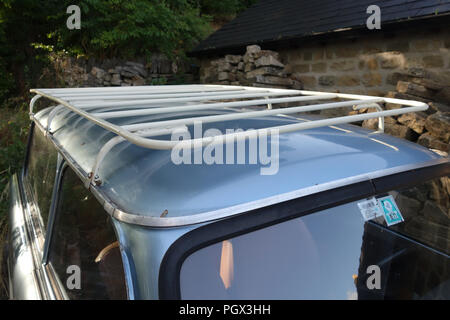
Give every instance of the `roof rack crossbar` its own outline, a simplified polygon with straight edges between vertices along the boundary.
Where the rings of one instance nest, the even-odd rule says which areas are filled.
[[[368,100],[355,100],[306,106],[301,106],[277,109],[234,113],[229,114],[187,118],[181,119],[135,124],[121,126],[125,129],[131,131],[154,128],[167,126],[182,125],[189,125],[198,122],[209,123],[214,122],[236,120],[242,119],[257,118],[268,116],[305,112],[329,109],[343,107],[351,107],[357,105],[369,103],[383,102],[383,98],[375,98]]]
[[[98,93],[86,94],[54,94],[54,96],[69,100],[83,101],[84,100],[88,101],[93,99],[98,98],[102,100],[114,100],[129,99],[130,97],[136,100],[141,99],[159,99],[163,98],[186,97],[203,97],[212,96],[220,94],[222,96],[228,96],[237,94],[242,93],[242,90],[238,91],[234,91],[215,92],[217,91],[194,93],[180,93],[176,94],[172,93],[162,94],[158,94],[140,93],[130,94],[118,92],[111,92],[106,96],[103,94]],[[261,94],[265,93],[271,95],[289,95],[285,93],[271,93],[268,91],[262,91],[255,91],[255,94]]]
[[[105,119],[118,117],[122,117],[154,114],[163,113],[168,113],[182,111],[188,111],[212,109],[219,109],[235,107],[256,106],[261,105],[282,103],[295,102],[309,101],[338,98],[336,94],[326,94],[318,96],[302,96],[282,98],[269,98],[257,100],[250,100],[231,102],[210,103],[182,106],[170,106],[163,108],[155,108],[135,110],[114,111],[110,111],[95,113],[91,113],[95,116]],[[107,104],[102,104],[102,106],[107,106]],[[113,106],[117,106],[114,103]]]
[[[100,87],[80,88],[76,88],[77,93],[103,93],[107,94],[113,92],[142,93],[150,93],[154,92],[159,93],[175,93],[214,92],[239,91],[249,90],[245,88],[250,88],[254,91],[266,90],[268,88],[248,87],[231,86],[211,85],[205,85],[200,88],[198,85],[164,85],[162,86],[147,86],[115,87]],[[57,89],[31,89],[43,92],[44,91],[50,94],[60,93],[61,94],[73,93],[75,89],[59,88]],[[287,90],[290,91],[297,91],[295,90]]]
[[[132,140],[137,145],[153,149],[164,150],[169,150],[175,148],[194,148],[204,146],[211,143],[224,143],[224,141],[231,141],[235,140],[248,139],[252,137],[256,137],[261,134],[265,134],[269,135],[274,134],[279,134],[310,129],[335,125],[356,122],[381,117],[396,115],[412,112],[424,111],[426,108],[421,106],[398,109],[400,110],[388,110],[380,112],[376,112],[347,116],[339,117],[331,119],[317,120],[307,122],[257,129],[250,131],[238,132],[212,137],[207,137],[178,141],[164,140],[144,139],[140,137]]]
[[[187,97],[167,99],[161,99],[141,100],[137,102],[135,100],[131,100],[135,102],[130,103],[130,99],[118,102],[110,102],[108,103],[102,102],[87,104],[75,104],[76,107],[87,110],[100,107],[129,106],[133,108],[133,109],[138,108],[153,108],[160,107],[160,105],[152,105],[155,104],[181,102],[199,101],[208,100],[217,100],[229,98],[228,93],[225,95],[200,95],[193,97]],[[240,98],[245,98],[266,97],[269,99],[267,96],[282,96],[288,94],[281,92],[275,92],[271,93],[267,91],[263,93],[259,93],[243,94],[239,95]],[[60,110],[54,109],[50,115],[48,121],[48,128],[50,128],[51,123],[53,119]],[[73,101],[64,96],[54,96],[66,100],[72,104],[80,100],[76,99]],[[135,99],[134,95],[128,95],[134,99]],[[152,97],[150,94],[148,97]],[[94,100],[91,97],[90,100]],[[108,113],[108,117],[111,113]],[[49,129],[46,131],[50,131]]]
[[[195,97],[168,98],[166,99],[151,99],[137,100],[133,98],[126,100],[111,102],[84,103],[77,103],[76,106],[85,109],[89,108],[108,107],[134,106],[139,105],[145,105],[166,103],[200,101],[216,100],[220,100],[252,98],[265,97],[273,95],[274,96],[285,96],[286,94],[279,93],[275,93],[271,94],[266,92],[264,93],[255,93],[235,95],[226,96],[220,95],[213,96]],[[323,96],[331,96],[331,94]],[[314,96],[318,98],[322,96]],[[310,98],[312,96],[307,96]]]
[[[279,92],[266,92],[262,93],[241,94],[238,96],[233,96],[233,98],[247,98],[264,97],[264,100],[249,100],[234,102],[227,102],[203,104],[184,106],[178,106],[161,108],[161,103],[186,102],[208,100],[226,100],[227,96],[220,95],[204,97],[199,96],[168,99],[158,99],[134,101],[107,102],[103,102],[87,104],[74,104],[75,107],[86,110],[94,108],[107,107],[112,107],[131,106],[135,109],[136,107],[141,110],[131,110],[113,112],[109,111],[105,112],[92,113],[93,116],[105,119],[119,117],[146,115],[181,111],[200,110],[215,108],[238,107],[254,105],[262,105],[267,104],[270,110],[273,103],[309,101],[316,100],[337,98],[337,94],[326,94],[311,96],[306,96],[283,98],[273,99],[268,96],[276,96],[291,95],[291,93]],[[62,108],[55,108],[49,115],[47,127],[47,132],[50,132],[51,123],[54,118]],[[138,106],[144,106],[141,108]]]

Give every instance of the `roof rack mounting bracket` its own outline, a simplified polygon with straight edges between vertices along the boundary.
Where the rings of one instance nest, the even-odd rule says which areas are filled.
[[[365,108],[373,108],[378,109],[376,110],[380,112],[384,110],[383,109],[378,103],[371,103],[367,104],[361,104],[353,106],[354,111],[355,110],[359,110]],[[378,119],[378,131],[376,132],[384,133],[384,127],[385,129],[384,121],[384,117],[381,117],[381,115]]]

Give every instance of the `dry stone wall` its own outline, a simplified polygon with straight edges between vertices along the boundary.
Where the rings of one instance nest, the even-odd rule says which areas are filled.
[[[201,68],[200,81],[203,83],[212,83],[228,85],[238,85],[262,87],[290,88],[297,89],[302,89],[303,87],[301,82],[293,77],[286,71],[285,66],[280,60],[278,53],[270,50],[262,50],[258,45],[252,45],[247,47],[246,51],[244,55],[227,55],[223,58],[216,59],[208,62],[208,66]]]
[[[420,101],[429,104],[429,109],[425,112],[408,113],[400,116],[390,117],[385,118],[385,132],[420,144],[426,147],[446,152],[449,152],[450,124],[450,75],[430,71],[420,68],[413,68],[405,72],[399,72],[392,75],[397,81],[396,90],[388,92],[386,96],[392,98]],[[378,125],[378,119],[371,119],[363,122],[363,127],[376,129]],[[392,104],[386,104],[385,109],[392,109],[401,107],[400,105]],[[366,112],[370,110],[362,110],[359,112]]]
[[[156,84],[193,83],[199,80],[196,76],[198,72],[188,63],[184,61],[172,61],[162,54],[155,54],[149,59],[136,59],[136,61],[130,61],[115,59],[109,59],[101,61],[71,58],[72,57],[54,57],[53,62],[53,66],[56,71],[57,85],[64,87],[112,86],[134,86]]]

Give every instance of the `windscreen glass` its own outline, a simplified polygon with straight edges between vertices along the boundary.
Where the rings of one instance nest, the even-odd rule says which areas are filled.
[[[450,299],[449,221],[449,177],[444,177],[426,182],[419,186],[402,190],[398,190],[371,198],[363,199],[311,214],[226,240],[203,248],[195,252],[184,261],[180,274],[181,299]]]

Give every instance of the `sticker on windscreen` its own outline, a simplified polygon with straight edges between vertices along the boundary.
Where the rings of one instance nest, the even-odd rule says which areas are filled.
[[[404,221],[404,220],[396,203],[391,194],[390,196],[382,197],[383,198],[378,198],[378,202],[380,206],[386,222],[388,226],[394,225]]]
[[[368,221],[383,215],[382,211],[380,207],[376,198],[374,197],[373,197],[357,203],[359,209],[365,221]]]

